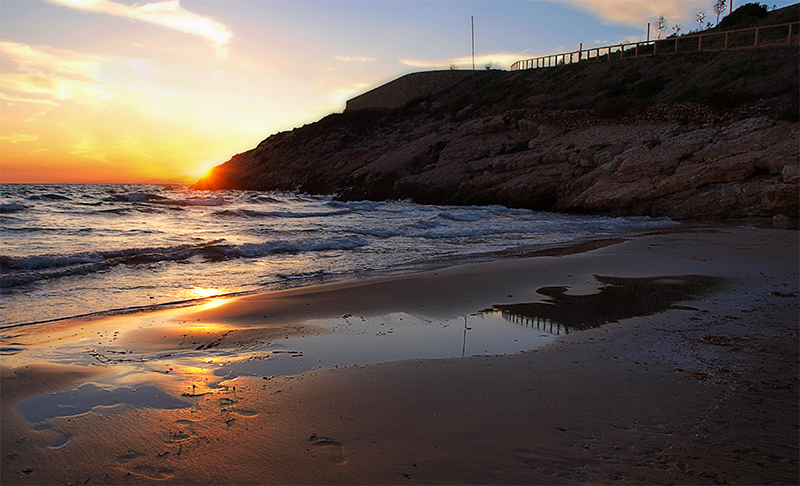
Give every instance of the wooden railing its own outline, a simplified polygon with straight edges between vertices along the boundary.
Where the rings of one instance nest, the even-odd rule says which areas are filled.
[[[662,54],[739,49],[770,46],[785,45],[797,42],[800,37],[800,21],[745,29],[685,35],[643,42],[621,44],[588,49],[521,60],[511,64],[510,71],[542,68],[579,62],[631,58]]]

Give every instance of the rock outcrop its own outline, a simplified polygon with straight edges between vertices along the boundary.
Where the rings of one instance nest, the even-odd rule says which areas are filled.
[[[667,216],[675,219],[726,218],[782,215],[797,218],[800,207],[800,143],[798,119],[798,48],[792,46],[783,48],[615,62],[569,66],[526,72],[484,72],[436,95],[414,101],[397,110],[362,110],[332,115],[316,123],[267,138],[253,150],[235,156],[193,186],[199,189],[297,190],[317,194],[336,194],[343,200],[411,199],[422,204],[491,204],[566,212]]]

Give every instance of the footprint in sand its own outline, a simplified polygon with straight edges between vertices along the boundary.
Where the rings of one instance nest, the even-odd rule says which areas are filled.
[[[134,466],[128,463],[146,457],[145,454],[132,450],[130,450],[116,459],[122,464],[126,466],[124,470],[133,475],[142,476],[152,480],[166,480],[174,477],[174,472],[168,468],[157,467],[147,464],[141,464]]]
[[[51,443],[49,446],[52,449],[57,449],[62,447],[68,443],[70,439],[70,438],[65,436],[58,439]]]
[[[235,408],[229,408],[228,411],[235,414],[239,415],[243,417],[253,417],[259,414],[258,413],[258,412],[251,410]]]
[[[178,431],[169,431],[169,438],[166,443],[178,443],[183,442],[190,439],[195,433],[193,428],[194,422],[190,420],[183,420],[178,420],[174,423],[181,427]]]
[[[341,443],[333,439],[325,437],[321,437],[314,433],[309,439],[313,446],[323,453],[329,461],[336,465],[343,465],[347,463],[343,446]]]
[[[129,450],[124,454],[118,457],[117,460],[121,463],[127,463],[133,460],[144,456],[144,454],[138,452],[133,450]]]
[[[166,480],[174,477],[174,471],[168,468],[161,468],[148,465],[142,465],[131,468],[129,471],[133,474],[144,476],[150,479],[157,480]]]

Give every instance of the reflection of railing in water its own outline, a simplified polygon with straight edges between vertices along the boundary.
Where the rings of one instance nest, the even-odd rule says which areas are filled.
[[[534,316],[527,316],[508,310],[501,310],[502,317],[508,321],[514,323],[529,327],[548,332],[551,334],[560,335],[562,330],[568,335],[570,329],[566,326],[562,326],[559,322],[550,319]]]
[[[504,304],[492,306],[495,312],[499,311],[504,319],[557,334],[597,327],[607,323],[629,318],[656,314],[672,307],[678,302],[695,298],[719,285],[720,279],[713,277],[695,275],[641,278],[631,278],[600,276],[593,276],[601,285],[599,292],[583,295],[567,295],[567,287],[542,287],[536,292],[549,298],[544,302]]]
[[[676,54],[682,52],[701,52],[785,45],[797,42],[800,22],[779,24],[727,31],[701,33],[633,43],[626,43],[587,49],[581,47],[578,51],[542,56],[515,62],[510,66],[510,71],[551,67],[579,62],[632,58],[662,54]]]

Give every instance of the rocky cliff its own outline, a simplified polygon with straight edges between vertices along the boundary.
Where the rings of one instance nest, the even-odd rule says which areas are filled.
[[[765,216],[798,217],[800,186],[800,147],[798,135],[798,45],[741,51],[709,52],[568,65],[529,71],[482,71],[443,91],[391,110],[360,110],[331,115],[315,123],[269,137],[252,150],[232,157],[194,185],[198,189],[296,190],[318,194],[336,194],[343,200],[411,199],[420,203],[451,204],[493,204],[553,211],[663,216],[679,219]]]

